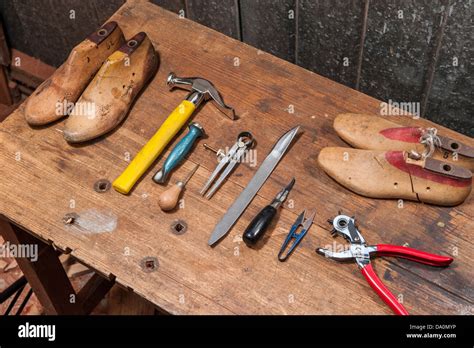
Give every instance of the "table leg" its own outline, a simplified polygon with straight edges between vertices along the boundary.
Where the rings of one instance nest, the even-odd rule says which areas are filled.
[[[114,282],[103,278],[96,274],[94,275],[78,294],[76,294],[58,257],[57,251],[51,246],[36,238],[24,230],[7,221],[0,219],[0,231],[6,241],[13,245],[21,246],[30,245],[37,245],[38,251],[37,260],[33,261],[28,258],[16,258],[17,263],[22,271],[41,304],[43,305],[47,314],[86,314],[90,312],[105,295],[112,286]]]

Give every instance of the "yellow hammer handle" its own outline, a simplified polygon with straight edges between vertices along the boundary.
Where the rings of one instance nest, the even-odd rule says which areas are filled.
[[[112,184],[115,190],[123,194],[128,194],[138,180],[152,164],[167,145],[174,137],[187,121],[195,109],[195,105],[191,101],[183,100],[177,108],[172,112],[153,136],[138,153],[118,178]]]

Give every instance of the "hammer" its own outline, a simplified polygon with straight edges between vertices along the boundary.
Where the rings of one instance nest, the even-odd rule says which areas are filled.
[[[128,194],[137,181],[146,171],[161,153],[167,145],[187,122],[187,121],[202,102],[209,100],[213,101],[216,106],[224,115],[233,120],[235,119],[234,109],[228,106],[224,103],[220,94],[210,81],[198,77],[192,78],[179,78],[172,72],[168,75],[167,84],[170,90],[175,87],[179,87],[190,91],[186,98],[179,105],[168,117],[153,136],[138,153],[118,178],[114,181],[112,185],[117,192],[124,194]]]

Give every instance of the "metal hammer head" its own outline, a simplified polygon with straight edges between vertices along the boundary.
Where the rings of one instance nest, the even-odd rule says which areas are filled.
[[[191,91],[187,99],[193,101],[197,106],[203,99],[213,101],[217,108],[229,118],[233,120],[235,119],[235,114],[234,109],[225,104],[220,94],[211,82],[207,80],[198,77],[184,78],[177,77],[172,71],[168,76],[167,83],[170,89],[177,87]]]

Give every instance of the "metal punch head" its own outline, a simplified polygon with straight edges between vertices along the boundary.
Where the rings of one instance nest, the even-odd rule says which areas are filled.
[[[343,214],[339,214],[333,219],[328,222],[333,225],[332,235],[340,235],[344,238],[351,243],[356,244],[364,244],[365,240],[364,239],[357,229],[355,221],[355,217],[351,217]]]
[[[236,143],[231,147],[227,154],[222,157],[215,169],[199,193],[203,196],[207,191],[206,198],[210,199],[234,168],[241,160],[244,156],[247,150],[251,148],[254,144],[254,138],[250,132],[245,131],[238,134]],[[215,180],[219,172],[221,175]],[[214,181],[214,185],[210,186]]]
[[[365,246],[365,240],[356,227],[355,218],[340,213],[334,218],[327,221],[333,226],[331,233],[334,236],[340,235],[346,239],[351,244],[350,249],[345,250],[340,252],[336,252],[328,249],[322,248],[317,248],[316,251],[319,254],[332,259],[339,261],[351,261],[357,257],[356,249]]]
[[[303,211],[297,218],[295,222],[292,226],[288,234],[283,243],[278,256],[279,261],[283,262],[286,261],[307,233],[313,222],[316,212],[314,212],[307,218],[305,218],[305,211]],[[285,255],[284,254],[285,250],[287,249],[288,245],[293,238],[295,240]],[[300,226],[302,227],[299,233],[296,232]]]
[[[184,78],[178,77],[172,72],[170,72],[167,79],[167,84],[170,90],[176,87],[190,91],[186,99],[187,100],[193,102],[197,106],[203,101],[211,100],[220,111],[229,118],[233,120],[235,119],[235,113],[233,108],[225,104],[219,92],[211,82],[205,79],[197,77],[188,77]]]

